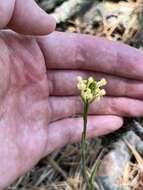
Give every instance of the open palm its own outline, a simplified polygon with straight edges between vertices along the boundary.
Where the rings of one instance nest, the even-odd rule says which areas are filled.
[[[116,48],[120,45],[130,51],[134,51],[142,60],[141,53],[127,46],[106,41],[107,40],[76,34],[60,33],[56,32],[46,37],[42,37],[37,39],[33,37],[25,37],[10,31],[2,31],[0,34],[0,95],[0,160],[0,187],[2,188],[30,169],[44,156],[57,148],[62,146],[67,143],[80,140],[82,129],[82,118],[70,118],[70,116],[82,113],[82,105],[76,85],[76,76],[80,75],[84,77],[93,76],[99,79],[104,77],[108,80],[107,91],[107,96],[100,101],[91,105],[88,127],[88,133],[89,137],[97,136],[109,133],[117,129],[122,126],[122,116],[140,116],[143,112],[142,100],[143,96],[143,84],[141,81],[142,77],[141,72],[127,72],[133,62],[124,55],[123,51],[119,52],[124,58],[128,59],[124,66],[124,70],[119,70],[114,68],[114,76],[112,75],[113,71],[109,67],[113,67],[116,54],[112,54],[109,59],[109,51],[104,52],[108,62],[110,58],[110,66],[100,58],[101,63],[98,67],[99,62],[96,56],[96,43],[101,43],[109,44],[109,48]],[[98,53],[104,53],[99,45]],[[62,40],[68,42],[60,47]],[[132,79],[123,78],[124,75],[125,75]],[[84,48],[80,45],[82,40]],[[135,79],[140,77],[140,82]],[[100,72],[101,68],[104,72],[104,74]],[[130,88],[134,89],[127,91]]]

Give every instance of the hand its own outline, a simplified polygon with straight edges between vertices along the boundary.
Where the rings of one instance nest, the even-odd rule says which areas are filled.
[[[40,159],[54,150],[68,143],[76,142],[80,140],[82,129],[82,118],[68,118],[71,116],[82,113],[82,103],[79,97],[79,93],[76,87],[76,76],[80,75],[86,78],[89,76],[94,76],[98,79],[104,77],[108,80],[107,91],[107,97],[105,97],[99,102],[91,105],[88,127],[88,137],[98,136],[109,133],[121,127],[123,122],[122,116],[141,116],[143,112],[143,104],[142,100],[143,96],[143,66],[142,62],[143,58],[142,52],[133,48],[121,44],[90,36],[75,34],[54,32],[54,33],[44,37],[28,37],[20,35],[10,31],[1,31],[0,36],[0,124],[0,189],[4,188],[35,165]],[[44,32],[40,29],[33,30],[32,22],[28,30],[22,25],[19,31],[26,34],[30,31],[31,34],[39,34],[48,33],[45,28],[47,23],[43,23],[43,28]],[[18,31],[17,22],[12,23],[8,24],[13,30]]]

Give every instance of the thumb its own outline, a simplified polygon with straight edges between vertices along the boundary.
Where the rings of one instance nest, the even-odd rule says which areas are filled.
[[[8,1],[2,0],[1,4],[0,5],[0,10],[4,10],[3,11],[1,14],[1,18],[4,18],[2,25],[0,22],[0,28],[4,27],[6,26],[15,31],[22,34],[33,35],[45,35],[53,31],[54,31],[56,23],[53,17],[48,15],[48,14],[41,9],[34,1],[35,0],[27,0],[29,1],[21,0],[6,0]]]

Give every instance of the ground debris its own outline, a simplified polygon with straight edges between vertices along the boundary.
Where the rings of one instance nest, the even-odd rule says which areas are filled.
[[[124,134],[123,135],[117,142],[113,143],[112,148],[105,156],[102,161],[98,171],[97,179],[101,189],[107,189],[111,190],[115,189],[132,189],[137,190],[138,183],[137,179],[135,183],[135,178],[138,179],[141,174],[142,176],[143,168],[143,160],[139,154],[136,150],[136,147],[140,144],[142,144],[142,141],[138,135],[136,135],[134,131],[129,131]],[[132,163],[131,159],[134,155],[135,159],[135,163]]]

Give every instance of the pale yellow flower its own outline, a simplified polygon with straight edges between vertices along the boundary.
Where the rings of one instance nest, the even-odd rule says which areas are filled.
[[[91,102],[95,100],[97,101],[101,99],[100,98],[106,94],[105,90],[100,88],[104,86],[107,84],[106,78],[105,80],[104,78],[99,81],[96,81],[93,77],[89,77],[87,80],[83,80],[82,77],[78,76],[77,79],[78,82],[77,87],[80,91],[81,92],[81,96],[84,102],[85,101]]]
[[[91,85],[92,81],[93,83],[94,81],[93,77],[89,77],[88,80],[88,81]]]

